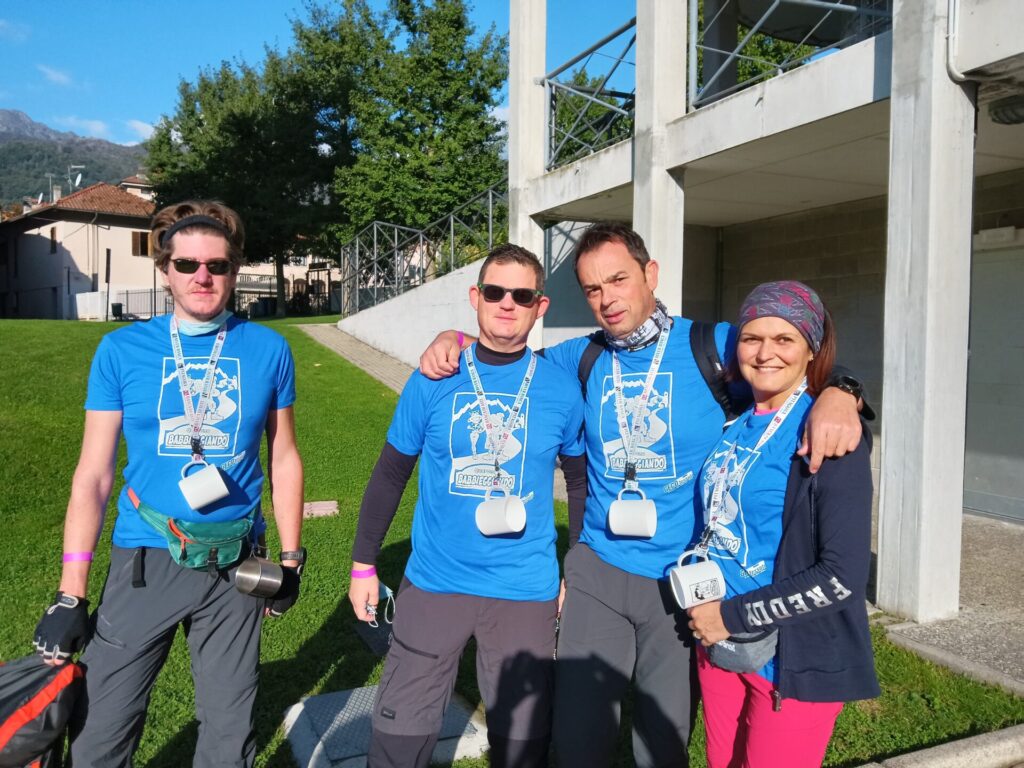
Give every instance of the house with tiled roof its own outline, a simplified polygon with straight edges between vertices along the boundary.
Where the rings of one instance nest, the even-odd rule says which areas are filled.
[[[150,257],[149,226],[155,205],[143,191],[148,186],[144,179],[133,177],[120,186],[98,183],[62,197],[56,189],[52,202],[27,208],[21,216],[0,223],[0,317],[68,319],[108,314],[105,300],[91,302],[100,306],[87,307],[80,299],[83,294],[108,295],[118,291],[151,289],[161,284]]]

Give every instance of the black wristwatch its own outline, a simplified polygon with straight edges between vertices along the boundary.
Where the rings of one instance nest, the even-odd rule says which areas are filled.
[[[304,569],[307,557],[307,551],[304,547],[300,547],[298,550],[290,551],[283,551],[279,552],[279,562],[282,562],[286,560],[294,560],[298,562],[297,571],[300,576]]]
[[[838,375],[833,381],[829,382],[831,386],[835,387],[854,396],[856,400],[860,401],[863,396],[863,386],[860,381],[853,377],[848,375]]]

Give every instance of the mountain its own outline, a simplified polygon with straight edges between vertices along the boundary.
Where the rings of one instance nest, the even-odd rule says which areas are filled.
[[[72,165],[83,165],[81,187],[101,181],[116,183],[139,172],[146,154],[142,146],[125,146],[99,139],[78,137],[75,133],[57,131],[41,123],[35,122],[25,113],[15,110],[0,109],[0,205],[19,200],[25,196],[35,197],[42,192],[49,198],[49,181],[46,174],[53,174],[53,184],[63,183],[63,194],[68,194],[68,168]],[[72,179],[80,172],[76,170],[71,173]]]

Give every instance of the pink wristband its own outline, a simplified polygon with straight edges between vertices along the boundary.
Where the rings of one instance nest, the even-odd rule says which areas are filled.
[[[63,563],[84,561],[89,562],[93,561],[94,557],[94,552],[65,552],[63,555]]]
[[[460,330],[457,337],[458,345],[460,350],[462,349],[465,339],[464,333]]]
[[[359,570],[351,569],[351,576],[354,578],[368,578],[376,575],[377,574],[375,566],[368,567],[370,568]]]

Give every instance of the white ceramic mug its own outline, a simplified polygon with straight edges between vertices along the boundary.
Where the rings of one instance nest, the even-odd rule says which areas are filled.
[[[229,491],[218,468],[203,461],[193,461],[182,468],[182,479],[178,482],[182,493],[190,507],[197,510],[227,496]],[[190,475],[187,471],[194,466],[203,466],[200,470]]]
[[[476,524],[481,533],[486,536],[520,533],[526,526],[526,512],[524,503],[519,496],[511,495],[503,488],[499,488],[504,497],[498,498],[491,498],[492,489],[488,490],[484,501],[479,504],[476,509]]]
[[[678,557],[677,564],[670,572],[670,584],[677,603],[684,609],[715,600],[722,600],[725,595],[725,580],[718,563],[708,559],[707,555],[696,550],[689,550]],[[703,561],[683,565],[683,560],[692,555],[703,557]]]
[[[628,491],[624,487],[619,493],[616,500],[609,506],[608,521],[609,530],[615,535],[642,538],[649,538],[655,535],[657,528],[657,514],[654,501],[647,499],[642,489],[627,492],[639,494],[640,499],[622,499],[623,494]]]

